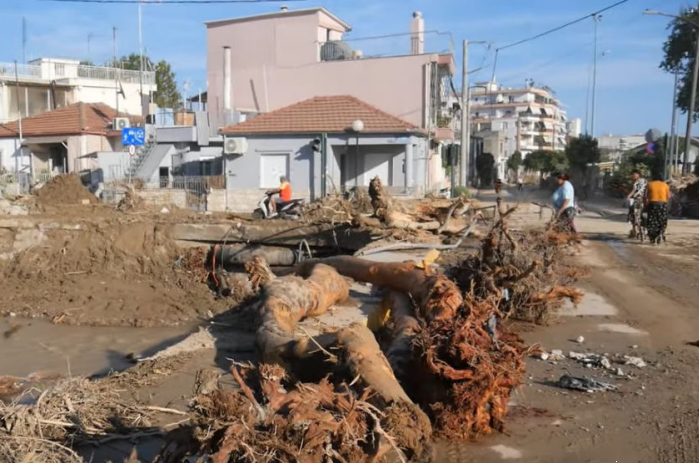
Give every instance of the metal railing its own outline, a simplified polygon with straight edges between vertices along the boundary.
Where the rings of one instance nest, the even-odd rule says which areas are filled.
[[[367,58],[377,58],[403,56],[413,54],[415,40],[413,33],[398,33],[380,36],[351,38],[342,40],[318,42],[320,60],[324,62],[340,61]],[[424,31],[424,53],[454,54],[454,44],[450,33],[437,31]]]
[[[41,78],[41,66],[24,64],[17,64],[17,72],[15,73],[15,63],[0,63],[0,76],[8,76],[14,78],[16,74],[22,77]]]
[[[141,82],[140,71],[117,69],[119,68],[82,65],[65,64],[61,63],[61,68],[55,67],[54,63],[50,63],[46,66],[31,64],[17,64],[17,76],[23,78],[51,80],[55,78],[63,78],[76,77],[85,79],[102,80],[109,80],[114,81],[118,79],[123,83],[136,84]],[[0,63],[0,76],[15,77],[15,63]],[[143,81],[144,85],[155,85],[155,73],[151,71],[143,71]]]

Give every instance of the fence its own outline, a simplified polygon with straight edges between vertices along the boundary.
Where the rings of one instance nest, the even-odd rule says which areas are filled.
[[[172,176],[159,178],[157,182],[144,183],[142,179],[130,179],[121,178],[106,184],[102,194],[103,200],[107,202],[118,202],[123,196],[126,186],[130,184],[149,204],[166,206],[170,205],[200,211],[212,210],[209,201],[213,190],[225,190],[226,185],[225,176]]]
[[[32,182],[31,175],[27,173],[6,173],[0,175],[0,187],[7,193],[20,195],[29,193]]]

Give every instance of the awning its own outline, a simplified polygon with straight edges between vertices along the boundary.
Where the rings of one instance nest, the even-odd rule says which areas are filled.
[[[548,136],[542,136],[543,139],[545,143],[549,144],[552,143],[552,137]]]
[[[544,121],[543,124],[546,130],[553,130],[553,124],[550,122],[548,122]]]
[[[51,136],[47,137],[33,137],[25,138],[22,143],[24,146],[28,145],[51,144],[60,144],[66,142],[68,136]]]
[[[542,115],[549,116],[549,114],[546,109],[542,107],[541,109],[540,107],[540,111]]]
[[[565,139],[559,137],[558,139],[558,143],[562,145],[565,145],[567,143]]]

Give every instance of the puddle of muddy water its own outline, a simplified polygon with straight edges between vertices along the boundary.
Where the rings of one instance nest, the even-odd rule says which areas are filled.
[[[67,375],[81,375],[102,374],[112,370],[124,370],[133,364],[125,356],[130,353],[151,352],[179,341],[192,331],[193,327],[142,328],[120,327],[96,327],[55,325],[43,320],[27,319],[10,317],[0,320],[0,375],[23,377],[37,372]]]

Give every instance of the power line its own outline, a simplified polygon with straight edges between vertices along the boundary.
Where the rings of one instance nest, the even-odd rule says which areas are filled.
[[[603,12],[607,11],[620,5],[628,2],[630,0],[621,0],[609,6],[579,18],[557,27],[531,37],[497,48],[496,52],[504,50],[542,37],[558,31],[570,26],[581,22],[589,18],[595,17]]]
[[[246,3],[276,3],[281,2],[285,3],[292,2],[303,2],[307,0],[157,0],[153,1],[143,0],[39,0],[43,2],[70,3],[83,3],[106,4],[152,4],[156,5],[173,4],[223,4]]]
[[[602,13],[628,2],[630,0],[620,0],[613,4],[584,16],[568,22],[562,25],[538,34],[498,48],[495,51],[495,56],[493,65],[493,69],[491,81],[494,80],[500,51],[508,49],[524,43],[529,42],[566,28],[584,21],[585,19],[593,18]]]

